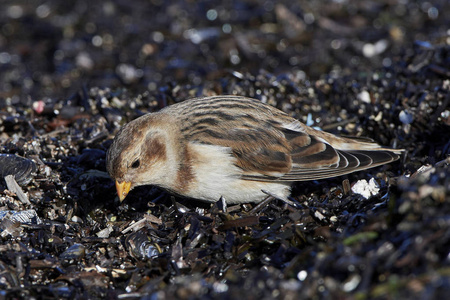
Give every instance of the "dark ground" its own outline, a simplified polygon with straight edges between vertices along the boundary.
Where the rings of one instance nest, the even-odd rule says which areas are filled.
[[[0,184],[0,299],[108,298],[189,299],[197,298],[250,299],[322,299],[446,299],[450,293],[450,205],[449,201],[450,103],[450,3],[446,1],[295,1],[214,1],[49,1],[1,1],[0,17],[0,171],[7,176],[5,170],[19,162],[8,153],[34,160],[37,169],[29,176],[22,162],[13,171],[22,188],[8,189],[4,180]],[[113,183],[105,171],[105,153],[120,126],[142,114],[197,95],[236,94],[254,97],[275,105],[304,122],[337,134],[370,137],[382,145],[407,149],[401,160],[386,166],[334,179],[298,184],[293,193],[299,209],[275,200],[261,207],[242,205],[226,208],[172,197],[159,189],[143,187],[134,190],[120,206]],[[373,178],[380,186],[380,191],[368,199],[349,191],[346,184]]]

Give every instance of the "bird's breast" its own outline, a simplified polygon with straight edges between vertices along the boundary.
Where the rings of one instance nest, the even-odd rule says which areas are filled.
[[[189,197],[210,202],[216,202],[223,196],[228,203],[260,202],[266,195],[260,190],[268,190],[275,194],[286,197],[289,193],[289,186],[283,183],[274,183],[245,180],[241,179],[242,171],[236,164],[235,158],[228,147],[192,143],[188,146],[185,163],[180,166],[177,178],[177,185],[173,190],[177,193]]]

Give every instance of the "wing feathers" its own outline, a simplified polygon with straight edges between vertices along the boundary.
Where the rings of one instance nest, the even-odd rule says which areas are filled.
[[[298,165],[304,168],[311,168],[318,169],[323,167],[327,167],[338,164],[340,159],[339,155],[334,148],[329,145],[325,143],[314,143],[310,146],[307,146],[305,150],[299,153],[291,154],[293,163],[293,166]]]
[[[206,98],[200,98],[169,107],[165,110],[174,110],[179,117],[181,133],[190,141],[196,143],[215,145],[228,148],[235,159],[235,165],[242,170],[242,179],[262,181],[301,181],[333,177],[381,165],[396,160],[401,150],[383,148],[365,139],[340,137],[321,131],[314,130],[275,108],[252,99],[235,96],[217,96]]]
[[[400,156],[387,150],[377,151],[372,150],[366,151],[362,150],[354,151],[338,151],[339,161],[337,165],[332,166],[315,168],[311,167],[305,167],[302,165],[294,164],[290,172],[280,177],[276,177],[264,176],[260,177],[256,176],[243,176],[244,179],[266,181],[304,181],[322,179],[348,174],[353,172],[378,166],[397,160]]]

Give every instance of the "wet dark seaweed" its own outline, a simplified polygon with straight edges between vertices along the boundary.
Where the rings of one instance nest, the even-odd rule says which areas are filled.
[[[215,1],[116,1],[35,1],[3,1],[0,17],[0,152],[34,159],[37,169],[33,180],[19,188],[9,189],[0,183],[0,299],[116,299],[120,298],[177,299],[369,299],[447,299],[450,286],[448,260],[450,217],[450,141],[450,57],[448,16],[449,0],[311,1]],[[178,197],[153,187],[134,188],[123,203],[119,203],[112,180],[105,171],[105,154],[121,125],[137,117],[191,97],[217,94],[230,94],[254,97],[277,107],[304,122],[337,134],[370,138],[383,145],[407,149],[402,159],[386,166],[328,180],[305,182],[294,186],[292,200],[297,208],[270,197],[260,205],[246,204],[228,206],[224,200],[212,205]],[[353,185],[375,180],[380,190],[367,199],[352,190]]]

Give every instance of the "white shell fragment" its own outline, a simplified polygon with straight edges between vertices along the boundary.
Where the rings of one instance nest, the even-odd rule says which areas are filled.
[[[16,194],[20,201],[25,204],[31,204],[31,203],[28,198],[28,196],[24,193],[22,189],[18,184],[15,179],[13,175],[8,175],[4,178],[8,188],[8,190]]]
[[[371,102],[371,98],[370,94],[367,90],[363,90],[357,95],[358,99],[366,103],[370,103]]]
[[[352,189],[353,193],[362,195],[365,199],[369,199],[372,196],[377,195],[380,189],[379,185],[375,180],[374,178],[371,178],[368,183],[365,179],[360,180],[355,183],[351,189]]]
[[[0,220],[3,220],[5,217],[15,222],[25,223],[30,224],[42,224],[42,222],[35,210],[28,210],[18,211],[10,210],[6,210],[4,211],[0,211]]]

